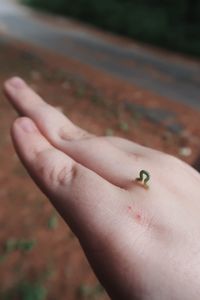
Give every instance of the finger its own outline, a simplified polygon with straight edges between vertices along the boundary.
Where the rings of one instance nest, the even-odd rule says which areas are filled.
[[[119,149],[118,149],[103,139],[90,139],[91,135],[85,132],[76,126],[67,118],[61,113],[51,106],[46,103],[20,79],[15,78],[6,82],[5,87],[6,92],[13,104],[21,114],[23,114],[31,118],[36,123],[40,130],[54,146],[68,154],[79,163],[89,168],[112,183],[121,187],[125,187],[129,186],[138,174],[141,155],[139,151],[128,155]]]
[[[65,140],[70,139],[78,139],[90,137],[92,136],[72,123],[69,119],[50,105],[43,101],[43,99],[38,95],[27,85],[19,78],[12,78],[5,83],[5,91],[11,102],[17,111],[22,115],[28,116],[35,122],[43,133],[53,142],[58,142],[59,136]],[[137,144],[126,140],[121,138],[111,137],[104,137],[116,147],[124,151],[131,152],[131,153],[137,151],[141,153],[145,151],[145,147],[140,146]]]
[[[78,164],[68,156],[53,147],[41,134],[33,122],[27,118],[18,118],[15,122],[12,128],[12,136],[15,146],[20,158],[35,181],[51,200],[54,205],[78,236],[92,230],[100,234],[104,225],[110,228],[112,222],[116,222],[120,209],[126,202],[125,192],[112,185],[102,178],[90,170]]]
[[[15,77],[5,82],[4,88],[5,93],[14,107],[19,113],[20,115],[29,117],[35,122],[42,133],[55,144],[59,142],[62,137],[67,138],[68,131],[70,134],[70,138],[71,136],[75,139],[82,137],[90,136],[89,134],[75,125],[63,114],[47,103],[37,94],[21,79],[17,77]]]
[[[139,153],[145,156],[147,155],[147,149],[150,149],[131,141],[123,138],[117,137],[107,136],[104,138],[112,144],[112,145],[125,152],[132,153]]]
[[[66,141],[61,141],[59,148],[81,164],[92,170],[113,184],[126,189],[132,186],[142,167],[145,169],[149,163],[139,152],[131,153],[126,153],[114,146],[102,137],[96,138]]]
[[[163,152],[144,146],[141,145],[130,140],[118,137],[105,137],[106,141],[107,140],[113,145],[119,149],[128,153],[138,153],[142,155],[144,157],[148,158],[152,160],[158,160],[158,158],[162,156],[163,158]]]

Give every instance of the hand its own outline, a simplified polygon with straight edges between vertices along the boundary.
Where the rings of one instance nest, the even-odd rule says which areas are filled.
[[[61,113],[46,103],[36,94],[21,79],[15,78],[5,82],[5,91],[10,101],[19,113],[24,116],[17,119],[12,126],[12,137],[17,153],[33,179],[50,200],[77,236],[94,270],[109,294],[114,299],[190,300],[200,299],[200,175],[188,165],[173,157],[120,138],[108,137],[97,137],[79,128]],[[142,169],[150,173],[149,189],[145,189],[136,179]]]

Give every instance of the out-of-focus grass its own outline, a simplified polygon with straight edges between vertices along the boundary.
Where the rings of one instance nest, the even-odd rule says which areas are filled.
[[[42,282],[36,282],[26,281],[24,280],[19,282],[13,287],[12,287],[1,294],[1,300],[43,300],[47,299],[47,290]]]
[[[7,254],[17,250],[22,251],[31,251],[34,247],[36,244],[36,240],[22,239],[14,239],[14,238],[6,241],[5,246],[5,251]]]
[[[98,299],[98,297],[104,293],[104,291],[103,287],[99,284],[98,284],[94,286],[86,284],[81,284],[77,289],[77,299],[93,300]]]
[[[56,214],[53,214],[49,217],[48,222],[48,228],[52,230],[57,228],[58,226],[58,218]]]

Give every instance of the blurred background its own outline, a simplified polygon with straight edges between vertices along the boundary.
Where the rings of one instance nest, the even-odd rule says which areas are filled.
[[[62,0],[56,1],[50,0],[23,0],[23,2],[39,8],[51,11],[51,12],[74,17],[95,25],[99,26],[107,30],[131,37],[135,38],[138,40],[147,42],[192,54],[200,55],[200,42],[199,38],[200,32],[200,0],[166,0],[162,1],[154,0],[103,0],[99,1],[89,0]]]
[[[0,0],[0,81],[1,87],[7,78],[16,75],[23,77],[45,100],[67,115],[78,125],[97,135],[117,135],[176,156],[190,164],[200,171],[200,59],[200,0],[163,0],[162,2],[154,0],[100,0],[59,0],[55,1],[39,0]],[[0,214],[0,299],[23,300],[71,300],[82,299],[106,300],[108,297],[91,270],[77,240],[53,208],[31,181],[17,158],[10,139],[10,125],[17,116],[6,100],[1,89],[0,94],[0,192],[1,209]]]

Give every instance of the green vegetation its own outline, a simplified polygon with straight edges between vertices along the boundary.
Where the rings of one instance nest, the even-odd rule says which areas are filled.
[[[86,88],[83,84],[79,84],[76,88],[76,95],[79,99],[80,98],[84,97],[86,92]]]
[[[110,128],[107,128],[105,132],[105,135],[108,136],[114,136],[114,130]]]
[[[18,239],[10,239],[6,241],[5,246],[5,250],[7,254],[17,250],[24,251],[31,251],[35,245],[36,243],[36,241],[34,240]]]
[[[52,230],[56,229],[58,226],[58,218],[56,214],[53,214],[49,217],[48,222],[48,228]]]
[[[125,121],[121,121],[119,124],[119,128],[123,131],[125,132],[129,131],[129,126]]]
[[[0,254],[0,264],[5,262],[8,256],[12,253],[16,251],[27,252],[31,251],[34,247],[36,244],[36,240],[22,239],[17,239],[11,238],[7,240],[4,245],[4,249],[3,253]]]
[[[21,300],[46,300],[47,298],[47,291],[43,284],[39,282],[32,282],[26,281],[22,281],[18,283],[15,286],[8,290],[2,293],[1,294],[0,296],[2,300],[14,300],[12,299]]]
[[[54,271],[53,268],[52,264],[49,264],[45,270],[40,273],[34,278],[30,277],[31,276],[27,274],[22,276],[22,277],[19,275],[20,278],[12,285],[10,287],[4,288],[5,287],[0,285],[0,299],[3,300],[46,300],[48,297],[49,292],[47,288],[47,283],[48,279],[52,276]]]
[[[200,55],[200,0],[165,0],[161,1],[155,0],[103,0],[99,1],[93,0],[56,0],[21,0],[25,3],[43,9],[80,19],[93,24],[112,31],[135,38],[142,41],[147,42],[196,55]]]
[[[82,284],[78,287],[77,292],[77,298],[80,299],[89,299],[93,300],[98,299],[98,297],[104,293],[104,291],[103,287],[99,284],[93,286],[86,284]]]

